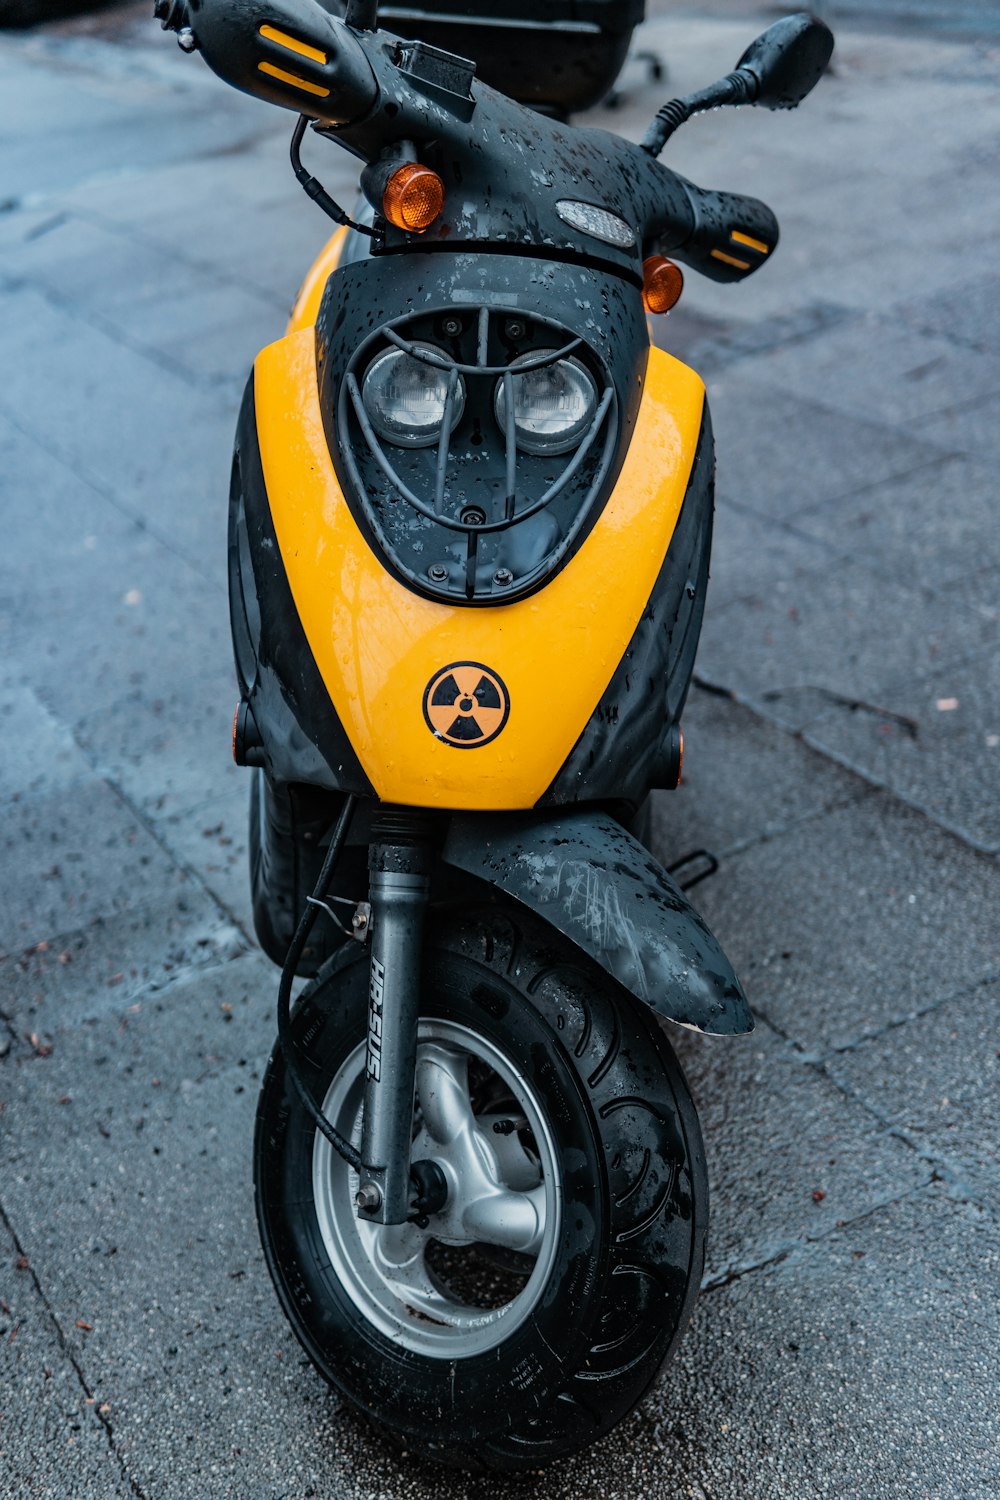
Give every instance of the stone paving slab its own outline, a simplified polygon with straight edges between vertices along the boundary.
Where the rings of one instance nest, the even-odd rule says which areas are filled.
[[[803,1062],[797,1050],[762,1023],[751,1036],[737,1041],[679,1036],[677,1028],[664,1027],[682,1060],[704,1128],[712,1189],[712,1224],[705,1276],[708,1285],[722,1282],[747,1267],[768,1263],[830,1233],[838,1221],[855,1220],[931,1181],[931,1168],[888,1131],[880,1118],[861,1110],[823,1074]],[[738,1114],[731,1108],[735,1099],[742,1101]],[[775,1109],[775,1099],[782,1100],[780,1117]]]
[[[709,587],[709,607],[713,613],[739,600],[757,600],[767,595],[778,581],[837,566],[845,555],[836,546],[806,534],[793,525],[766,519],[740,504],[720,500],[716,508]]]
[[[6,1224],[0,1220],[0,1390],[0,1486],[8,1500],[71,1500],[100,1495],[105,1500],[134,1500],[134,1492],[125,1479],[106,1426],[108,1413],[99,1413],[99,1404],[67,1351],[29,1265],[19,1268],[21,1253]]]
[[[653,847],[666,864],[703,846],[722,858],[745,847],[776,837],[802,820],[818,817],[830,809],[871,795],[869,782],[838,767],[744,706],[693,687],[684,715],[685,761],[682,783],[675,791],[653,793]]]
[[[6,688],[0,685],[0,735],[4,748],[0,763],[0,806],[7,801],[42,793],[64,793],[93,778],[93,770],[64,723],[48,711],[30,688],[17,686]]]
[[[150,533],[140,531],[135,521],[111,504],[106,495],[83,479],[70,463],[54,455],[41,440],[28,436],[0,412],[0,504],[7,535],[17,543],[0,549],[0,612],[7,615],[15,602],[70,585],[80,591],[101,586],[104,559],[111,551],[150,548]],[[2,671],[9,675],[14,668],[15,653],[8,650]],[[37,576],[38,563],[44,559],[45,567],[42,579]]]
[[[984,835],[994,694],[984,670],[1000,625],[988,486],[997,369],[990,250],[1000,226],[993,153],[1000,112],[987,53],[872,33],[842,36],[836,69],[798,117],[713,113],[683,132],[670,161],[696,180],[771,200],[784,227],[779,261],[743,288],[718,288],[689,275],[682,309],[659,330],[665,344],[705,359],[720,435],[719,543],[700,673],[752,702],[692,694],[687,784],[655,807],[657,847],[678,854],[703,843],[726,855],[720,875],[693,892],[768,1020],[745,1045],[678,1040],[702,1106],[715,1186],[710,1281],[676,1365],[640,1412],[596,1451],[526,1484],[542,1500],[813,1500],[984,1500],[995,1493],[996,1218],[981,1210],[997,1179],[983,1143],[996,1126],[989,1041],[1000,961],[997,860],[969,850]],[[108,1406],[104,1438],[146,1500],[266,1500],[479,1497],[483,1483],[400,1462],[332,1398],[292,1342],[263,1267],[252,1218],[249,1154],[256,1083],[273,1033],[274,967],[248,950],[244,780],[227,761],[232,692],[224,590],[225,505],[233,417],[254,342],[271,337],[329,226],[298,190],[286,166],[290,118],[231,92],[161,37],[138,3],[121,45],[75,35],[5,41],[0,77],[18,126],[0,142],[5,187],[35,195],[0,216],[6,383],[0,397],[0,483],[10,548],[0,549],[0,708],[22,744],[0,755],[1,826],[20,862],[5,861],[0,913],[15,912],[15,943],[0,963],[0,1195],[89,1386]],[[682,17],[673,5],[647,30],[681,91],[729,68],[758,28],[758,15]],[[65,1437],[27,1372],[17,1378],[19,1457]],[[121,1468],[78,1467],[52,1459],[38,1493],[117,1498]],[[961,704],[922,727],[919,753],[880,734],[937,682]],[[82,854],[73,907],[30,874],[48,846]],[[349,206],[358,167],[324,142],[309,141],[306,162]],[[635,136],[662,100],[634,72],[623,108],[592,117]],[[928,555],[909,559],[894,519],[910,503]],[[864,540],[817,528],[860,521],[872,494],[883,504]],[[936,527],[932,468],[956,476]],[[92,111],[77,130],[52,100]],[[527,1486],[490,1482],[498,1500],[521,1498]],[[812,496],[808,528],[789,506]],[[140,830],[123,863],[116,843]]]
[[[0,1011],[21,1057],[31,1054],[30,1035],[35,1032],[46,1046],[56,1047],[62,1030],[82,1020],[108,1014],[118,1017],[130,1006],[176,982],[183,975],[222,964],[243,954],[251,946],[242,927],[196,881],[186,878],[171,892],[157,891],[149,904],[135,904],[112,917],[103,915],[78,929],[52,928],[46,938],[0,956]]]
[[[303,274],[336,227],[305,197],[291,173],[287,156],[291,127],[280,115],[266,114],[252,152],[189,162],[157,172],[155,193],[136,194],[133,183],[111,180],[61,198],[67,210],[130,239],[137,247],[175,259],[182,277],[192,268],[217,283],[226,282],[253,294],[274,308],[282,324]],[[318,140],[304,147],[304,157],[334,196],[350,207],[359,193],[357,164],[326,142]]]
[[[190,383],[71,314],[50,304],[40,293],[27,289],[0,294],[6,351],[20,378],[0,392],[0,408],[20,429],[70,463],[79,475],[109,495],[126,514],[145,519],[163,536],[168,531],[174,548],[200,565],[216,533],[206,529],[206,517],[218,516],[228,493],[230,439],[223,440],[223,418],[234,416],[233,403],[190,388]],[[53,406],[53,392],[65,390],[68,370],[74,370],[73,399]],[[177,505],[178,493],[186,491],[199,503]],[[172,413],[167,423],[150,420],[157,410]]]
[[[1000,394],[995,394],[982,400],[977,400],[958,406],[929,419],[922,424],[923,435],[948,447],[973,456],[994,466],[1000,458]]]
[[[873,315],[826,330],[816,338],[762,355],[755,368],[759,379],[868,421],[876,419],[889,424],[912,423],[917,437],[924,430],[927,419],[1000,392],[1000,356],[959,347],[946,338],[916,332],[892,320]]]
[[[958,457],[931,463],[905,475],[861,489],[829,505],[817,505],[796,517],[797,529],[863,561],[872,568],[918,586],[964,602],[962,583],[967,575],[981,568],[1000,567],[1000,533],[996,525],[997,491],[995,472],[986,464]]]
[[[838,410],[838,394],[829,390],[811,397],[778,389],[764,382],[755,358],[751,375],[740,365],[711,379],[708,387],[719,455],[717,484],[719,494],[765,516],[780,520],[815,510],[826,513],[846,496],[864,496],[869,489],[898,475],[901,486],[941,460],[941,449],[921,440],[923,428],[912,434]],[[822,339],[822,334],[791,346],[803,355]],[[838,379],[845,380],[846,368],[842,366]]]
[[[115,529],[110,538],[100,532],[80,578],[70,565],[62,582],[47,577],[33,590],[28,579],[0,601],[0,630],[10,657],[31,661],[32,686],[72,726],[97,718],[127,699],[143,703],[154,721],[167,696],[181,691],[184,682],[198,679],[219,704],[224,726],[235,704],[226,594],[218,577],[210,583],[190,563],[134,529],[123,533]],[[219,503],[212,525],[214,546],[204,563],[214,560],[217,572],[225,576],[225,512]],[[142,738],[132,736],[135,751],[143,749]],[[221,738],[228,745],[226,727]]]
[[[943,287],[934,298],[918,298],[900,303],[888,311],[889,316],[903,319],[912,328],[944,337],[952,342],[966,344],[982,353],[995,353],[1000,346],[1000,274],[981,275],[957,286]]]
[[[803,729],[807,742],[860,772],[870,781],[886,787],[977,848],[1000,852],[1000,652],[992,648],[963,664],[943,666],[924,677],[895,685],[881,695],[880,711],[852,710],[844,706],[832,706]]]
[[[82,717],[74,728],[80,743],[142,813],[156,818],[209,798],[223,800],[247,784],[247,772],[233,763],[231,744],[232,725],[239,694],[231,663],[226,659],[189,678],[169,670],[149,674],[142,689]],[[134,730],[138,718],[147,726],[140,740]]]
[[[101,916],[110,917],[156,895],[166,902],[187,880],[136,816],[105,783],[94,776],[74,799],[70,815],[63,790],[26,798],[5,808],[0,828],[0,949],[21,950],[55,933],[75,929]]]
[[[151,247],[138,259],[134,238],[70,212],[53,217],[49,228],[5,254],[3,270],[8,281],[20,279],[43,291],[48,300],[90,321],[116,339],[200,383],[232,385],[239,368],[249,368],[258,349],[280,334],[283,322],[272,300],[222,275],[207,276],[204,266]]]
[[[1000,972],[1000,866],[995,859],[974,852],[918,814],[881,793],[799,824],[726,860],[719,874],[696,890],[697,904],[743,980],[753,1007],[810,1055],[849,1044],[861,1034],[880,1030]]]
[[[11,144],[3,196],[51,195],[79,185],[83,178],[99,181],[110,174],[129,175],[135,184],[167,164],[182,161],[199,152],[232,150],[252,139],[259,128],[259,112],[236,93],[225,111],[219,111],[213,89],[191,69],[186,78],[174,69],[164,70],[156,49],[129,50],[79,44],[69,48],[43,31],[27,37],[5,36],[0,65],[0,82],[7,116],[13,123],[6,133]],[[170,110],[171,129],[129,129],[126,121],[161,118]]]
[[[248,851],[248,822],[249,776],[244,771],[231,792],[154,818],[154,826],[161,841],[185,867],[194,871],[205,887],[248,933],[252,931]]]
[[[712,683],[736,693],[785,726],[798,729],[828,707],[831,695],[875,706],[892,685],[966,660],[992,648],[998,639],[998,621],[970,606],[953,590],[944,601],[939,594],[908,585],[854,559],[848,563],[777,580],[768,591],[707,612],[698,661],[698,672]]]
[[[958,995],[907,1024],[849,1048],[826,1061],[825,1071],[878,1117],[901,1132],[955,1194],[977,1198],[995,1213],[1000,1212],[1000,1164],[997,1153],[1000,1123],[1000,985],[995,981]]]
[[[825,1241],[755,1277],[742,1279],[704,1298],[678,1361],[630,1430],[648,1437],[627,1447],[628,1427],[605,1462],[648,1454],[646,1476],[621,1483],[620,1495],[692,1496],[697,1500],[752,1496],[754,1500],[840,1500],[847,1496],[887,1500],[989,1500],[1000,1477],[994,1400],[996,1363],[992,1324],[1000,1238],[995,1219],[932,1188],[902,1198],[864,1219],[838,1228]],[[651,1463],[649,1435],[663,1447]]]

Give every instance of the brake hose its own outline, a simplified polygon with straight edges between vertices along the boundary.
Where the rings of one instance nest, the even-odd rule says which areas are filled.
[[[351,218],[330,195],[316,177],[309,173],[301,162],[300,149],[310,117],[300,115],[293,132],[290,147],[290,159],[295,176],[309,197],[330,217],[337,223],[352,229],[377,241],[382,239],[381,232]]]
[[[344,844],[357,799],[353,794],[348,794],[331,836],[327,853],[311,901],[307,901],[285,958],[279,984],[277,1011],[278,1042],[287,1073],[306,1111],[322,1135],[339,1155],[356,1171],[360,1172],[362,1164],[360,1152],[331,1125],[313,1099],[300,1072],[295,1042],[292,1032],[290,1007],[292,986],[300,959],[317,914],[318,906],[312,902],[322,903]]]

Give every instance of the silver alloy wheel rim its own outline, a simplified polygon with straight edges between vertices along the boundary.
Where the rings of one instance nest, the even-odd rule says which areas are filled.
[[[420,1115],[412,1159],[436,1159],[448,1180],[449,1202],[427,1225],[380,1226],[358,1221],[354,1205],[359,1177],[317,1131],[313,1152],[312,1187],[319,1231],[335,1275],[361,1314],[386,1336],[414,1353],[449,1360],[483,1353],[511,1336],[535,1308],[549,1278],[558,1240],[562,1193],[557,1154],[549,1126],[535,1091],[512,1062],[487,1039],[457,1023],[427,1019],[419,1025],[416,1094]],[[424,1259],[432,1240],[449,1247],[488,1242],[536,1258],[525,1285],[508,1301],[494,1308],[464,1303],[451,1296]],[[501,1115],[473,1115],[466,1070],[470,1056],[486,1064],[508,1088],[537,1146],[537,1158],[523,1147],[520,1131],[500,1135],[491,1128]],[[346,1059],[332,1081],[322,1107],[328,1120],[360,1146],[365,1046],[361,1042]]]

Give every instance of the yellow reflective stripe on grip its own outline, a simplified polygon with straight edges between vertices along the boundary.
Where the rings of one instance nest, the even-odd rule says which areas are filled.
[[[742,270],[750,270],[750,263],[738,258],[729,255],[717,249],[712,249],[711,256],[729,265]]]
[[[585,542],[564,569],[529,598],[501,606],[460,607],[423,598],[394,579],[364,538],[347,505],[330,459],[318,397],[314,330],[307,327],[262,350],[255,364],[255,403],[263,471],[276,536],[303,630],[336,712],[380,799],[420,807],[509,810],[533,807],[556,776],[597,706],[643,616],[670,542],[687,487],[703,414],[704,387],[695,373],[659,350],[652,350],[634,433],[615,489]],[[481,745],[463,749],[435,735],[424,713],[424,697],[446,668],[473,662],[503,684],[509,704],[507,721]],[[660,683],[636,689],[662,693]]]
[[[770,246],[765,243],[739,231],[732,231],[731,238],[733,241],[755,250],[761,254],[766,255],[770,253]]]
[[[287,34],[268,24],[264,24],[259,29],[259,34],[266,39],[273,41],[286,49],[324,65],[328,62],[327,55],[322,51]]]
[[[263,61],[258,64],[258,70],[298,89],[320,97],[329,97],[330,89],[315,84],[279,68],[269,62]]]

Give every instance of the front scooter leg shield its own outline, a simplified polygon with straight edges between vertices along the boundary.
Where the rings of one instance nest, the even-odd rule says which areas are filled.
[[[663,1018],[711,1035],[736,1035],[751,1032],[755,1024],[741,984],[716,939],[670,876],[645,849],[612,818],[587,809],[552,817],[534,816],[485,817],[455,815],[443,851],[443,861],[493,885],[531,909],[576,944],[642,1002]]]
[[[584,732],[647,611],[687,493],[704,414],[704,387],[692,370],[654,349],[650,355],[632,440],[613,489],[576,552],[543,589],[524,599],[472,607],[427,599],[394,576],[360,529],[334,469],[320,399],[313,332],[304,328],[262,351],[255,368],[256,431],[270,519],[294,606],[300,635],[357,762],[380,800],[415,807],[501,811],[532,808],[544,797]]]

